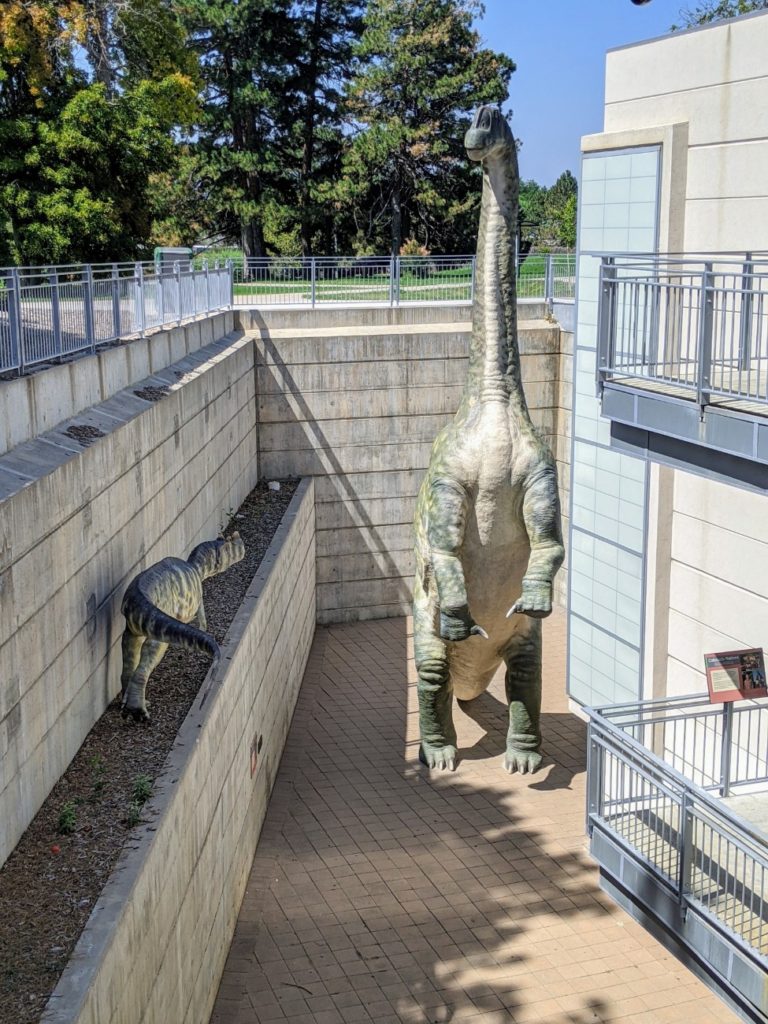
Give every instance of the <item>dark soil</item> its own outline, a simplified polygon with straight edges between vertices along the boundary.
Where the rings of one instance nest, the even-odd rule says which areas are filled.
[[[119,698],[110,703],[0,872],[0,1024],[32,1024],[38,1020],[133,827],[141,820],[142,806],[208,670],[209,658],[172,647],[151,676],[147,689],[151,723],[141,724],[121,718]],[[221,642],[268,547],[295,490],[297,481],[282,482],[280,491],[270,491],[264,483],[257,486],[230,520],[228,531],[238,530],[245,543],[246,557],[223,574],[204,582],[204,599],[209,631]]]

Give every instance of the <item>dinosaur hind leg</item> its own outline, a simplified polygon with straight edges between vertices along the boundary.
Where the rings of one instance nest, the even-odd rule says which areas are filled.
[[[146,640],[143,646],[138,665],[123,693],[122,712],[124,717],[132,716],[136,721],[145,722],[150,720],[145,699],[145,690],[149,676],[165,654],[168,644],[153,640]]]
[[[424,592],[421,582],[417,577],[414,595],[414,644],[415,660],[418,676],[418,693],[420,732],[421,739],[420,760],[429,767],[454,770],[456,755],[456,734],[452,717],[452,688],[450,683],[447,644],[440,638],[438,630],[438,615],[436,597]]]
[[[526,633],[516,638],[516,642],[505,654],[506,672],[505,683],[507,699],[509,703],[509,726],[505,759],[505,769],[509,772],[534,772],[540,765],[542,758],[540,751],[541,742],[540,721],[541,695],[541,625],[539,620],[532,620]]]
[[[122,662],[121,685],[121,694],[124,699],[132,677],[138,666],[143,645],[145,641],[145,637],[141,635],[136,635],[126,628],[122,637]]]

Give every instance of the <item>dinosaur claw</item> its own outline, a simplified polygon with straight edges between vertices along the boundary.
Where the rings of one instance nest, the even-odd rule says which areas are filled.
[[[506,614],[507,619],[517,612],[517,610],[518,606],[516,602],[508,611]]]
[[[481,637],[487,640],[489,637],[488,633],[481,627],[478,625],[474,625],[470,630],[470,635],[476,635]]]

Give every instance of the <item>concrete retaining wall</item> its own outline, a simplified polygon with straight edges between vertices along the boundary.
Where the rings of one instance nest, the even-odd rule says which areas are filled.
[[[294,324],[288,311],[240,311],[240,324],[256,337],[260,461],[264,476],[312,475],[316,478],[318,578],[318,621],[322,623],[399,615],[409,612],[413,568],[412,529],[415,500],[436,434],[455,413],[466,376],[469,335],[469,306],[338,311],[318,310],[314,327],[308,315]],[[561,355],[561,331],[555,323],[525,317],[544,312],[540,304],[521,304],[520,336],[523,377],[532,417],[558,456],[564,508],[568,508],[569,410],[570,349]],[[558,596],[565,597],[564,573],[560,574]],[[337,324],[334,315],[344,312],[345,318]]]
[[[115,1024],[119,1021],[207,1024],[211,1011],[314,634],[314,501],[312,481],[302,481],[273,542],[229,630],[209,697],[201,710],[196,702],[186,719],[147,809],[155,814],[150,825],[137,831],[137,847],[127,852],[104,891],[43,1016],[43,1024]],[[261,746],[253,772],[252,748]]]
[[[121,618],[120,603],[125,585],[138,571],[168,554],[186,555],[193,545],[217,534],[229,508],[237,507],[258,480],[252,341],[231,335],[198,351],[56,428],[0,457],[0,817],[0,864],[4,861],[108,703],[119,691]],[[71,426],[96,428],[103,434],[86,448],[63,431]],[[135,390],[160,400],[137,397]]]
[[[165,368],[232,331],[234,318],[232,312],[221,312],[176,327],[154,333],[145,338],[104,348],[92,355],[77,354],[68,362],[53,366],[37,367],[27,376],[0,382],[0,455],[16,445],[44,433],[82,410],[110,398],[123,388]]]

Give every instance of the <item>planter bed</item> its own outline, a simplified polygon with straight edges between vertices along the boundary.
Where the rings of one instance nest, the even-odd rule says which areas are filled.
[[[240,749],[244,740],[230,735],[229,746],[243,763],[235,772],[222,761],[219,775],[207,765],[215,793],[194,761],[213,717],[224,738],[233,710],[264,718],[263,677],[274,649],[291,586],[311,577],[311,593],[296,595],[295,651],[289,661],[288,707],[269,711],[287,727],[303,669],[302,653],[308,649],[314,617],[314,513],[311,481],[283,483],[280,492],[257,486],[230,520],[228,530],[238,530],[246,543],[246,559],[204,584],[208,628],[222,645],[222,658],[215,673],[208,673],[209,658],[173,647],[150,678],[147,691],[151,722],[147,727],[120,718],[119,699],[112,701],[0,872],[0,1024],[29,1024],[38,1020],[110,1022],[119,1009],[120,1020],[141,1020],[152,1001],[173,996],[153,989],[171,938],[160,945],[141,939],[136,923],[145,919],[148,931],[156,915],[166,912],[171,930],[195,880],[195,864],[226,794],[248,776],[249,756],[252,781],[265,806],[272,778],[258,778],[283,749],[277,733],[271,749],[263,753],[254,732],[253,751]],[[149,903],[141,892],[146,864],[169,821],[175,820],[179,856],[175,861],[165,853],[167,890],[152,879]],[[111,978],[107,1000],[100,987],[120,944],[120,928],[127,929],[121,969],[129,995]],[[225,855],[220,863],[225,876],[210,885],[239,903],[239,876]],[[257,615],[276,633],[261,672],[255,662],[263,636],[251,636]],[[199,792],[195,803],[179,812],[177,797],[191,774]],[[203,895],[195,892],[197,929],[213,929]],[[168,1003],[167,1017],[149,1013],[147,1019],[183,1021],[190,1006]],[[184,1003],[191,999],[195,976],[186,976]],[[203,685],[211,690],[202,707],[196,699]],[[188,957],[185,965],[194,975],[200,968]],[[279,575],[269,572],[280,561]]]

